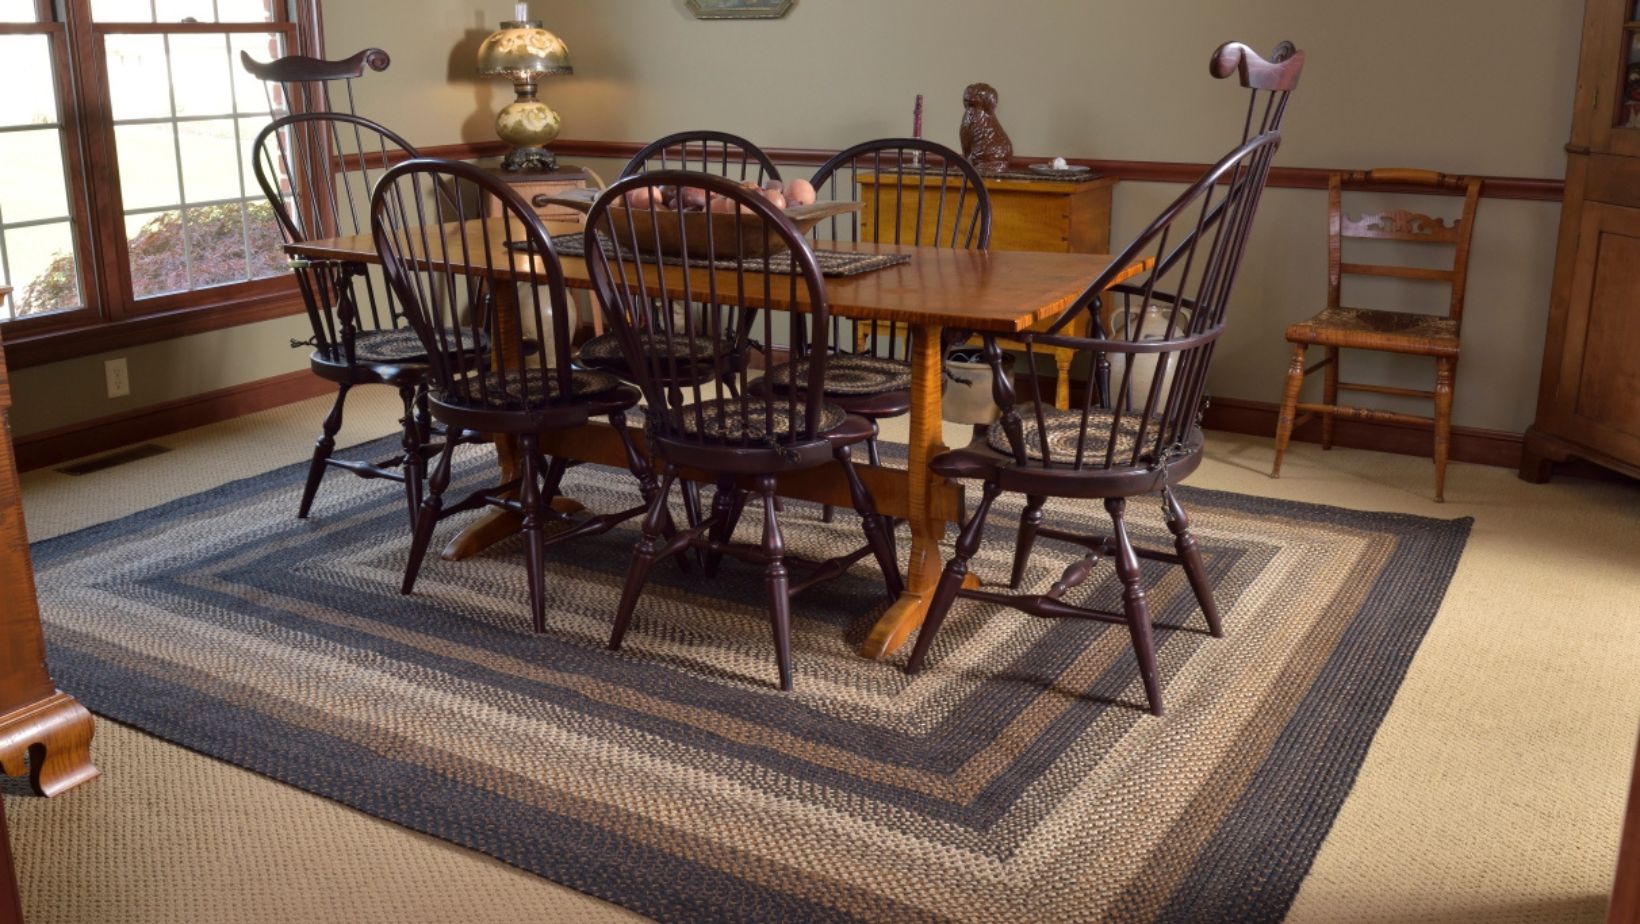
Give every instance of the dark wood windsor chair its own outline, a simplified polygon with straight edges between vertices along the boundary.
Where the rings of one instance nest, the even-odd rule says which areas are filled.
[[[822,386],[831,323],[824,282],[809,242],[762,196],[726,179],[697,172],[659,171],[630,176],[614,184],[589,212],[586,249],[592,283],[647,403],[649,444],[663,466],[660,490],[652,501],[625,585],[609,647],[619,649],[649,573],[658,560],[693,547],[711,556],[710,571],[724,554],[762,564],[767,580],[781,689],[790,689],[790,599],[794,594],[840,574],[868,555],[874,555],[884,575],[886,593],[893,598],[903,589],[891,534],[852,462],[851,447],[870,437],[871,424],[825,400]],[[812,573],[793,581],[787,566],[800,561],[787,553],[776,507],[776,475],[823,466],[834,461],[842,466],[867,543],[852,553],[815,565]],[[711,199],[727,198],[740,208],[736,232],[703,229],[706,250],[735,263],[736,268],[696,274],[667,264],[633,215],[640,210],[610,211],[627,193],[664,186],[700,189]],[[742,329],[755,311],[765,343],[773,342],[785,324],[816,348],[803,391],[757,397],[747,389],[748,370],[731,356],[725,333]],[[710,516],[667,538],[667,496],[686,468],[705,472],[718,484]],[[752,494],[761,498],[765,519],[760,543],[737,543],[731,540],[741,510]],[[771,266],[770,248],[788,250],[795,273]],[[802,304],[804,310],[785,313],[777,326],[774,309]],[[738,380],[732,391],[720,383],[726,374]],[[686,224],[682,249],[689,247]],[[657,337],[669,348],[654,348]]]
[[[820,199],[843,202],[864,199],[862,212],[829,218],[814,229],[814,239],[974,249],[988,248],[992,218],[990,199],[977,170],[957,152],[935,142],[908,138],[888,138],[861,143],[840,152],[820,167],[811,180]],[[873,421],[907,414],[910,408],[910,338],[907,326],[878,320],[851,322],[833,318],[824,383],[824,396],[846,411]],[[774,390],[787,391],[806,378],[807,357],[771,366],[764,381]],[[895,183],[858,183],[858,177],[863,174],[894,175]],[[871,463],[880,463],[875,437],[866,444]],[[904,182],[910,174],[921,174],[922,183]],[[798,343],[799,353],[806,353],[809,347]]]
[[[370,206],[372,233],[388,280],[428,357],[431,415],[446,427],[447,437],[427,483],[401,590],[411,594],[438,520],[453,514],[492,505],[521,515],[527,543],[530,602],[535,632],[545,631],[544,553],[548,547],[605,531],[644,512],[656,491],[653,470],[630,441],[624,414],[638,403],[639,392],[609,373],[578,368],[572,362],[570,314],[562,271],[548,234],[533,209],[507,184],[469,163],[420,158],[392,167],[377,185]],[[541,433],[572,428],[605,417],[620,437],[644,502],[624,511],[575,519],[553,508],[568,461],[542,454]],[[476,491],[452,506],[443,505],[455,447],[488,439],[516,439],[522,464],[518,479]],[[496,258],[496,242],[508,242],[511,258]],[[569,528],[545,534],[547,521],[567,523]],[[488,352],[465,348],[470,343],[489,343]],[[529,334],[540,332],[539,348]]]
[[[1278,477],[1293,428],[1317,413],[1322,417],[1322,449],[1332,448],[1335,417],[1386,421],[1432,428],[1436,502],[1443,502],[1450,441],[1452,402],[1474,221],[1482,186],[1481,179],[1405,168],[1391,168],[1329,175],[1328,303],[1320,314],[1287,327],[1286,339],[1294,345],[1278,425],[1272,477]],[[1345,306],[1342,302],[1342,278],[1349,275],[1391,278],[1447,285],[1450,293],[1445,315]],[[1433,391],[1340,381],[1340,351],[1345,348],[1389,352],[1433,358],[1437,366]],[[1449,224],[1445,219],[1403,209],[1353,216],[1343,213],[1343,190],[1372,181],[1397,183],[1428,194],[1463,194],[1461,214]],[[1450,269],[1346,261],[1343,251],[1347,240],[1379,240],[1450,247],[1453,253]],[[1433,418],[1376,408],[1338,405],[1339,390],[1433,400]],[[1299,402],[1304,377],[1324,369],[1322,402]],[[1312,344],[1324,347],[1324,359],[1307,368],[1305,355]]]
[[[297,514],[307,518],[325,472],[333,466],[367,478],[386,478],[404,482],[412,521],[418,504],[431,434],[421,396],[426,358],[413,331],[405,326],[389,292],[379,293],[363,263],[290,260],[310,323],[311,339],[291,345],[311,347],[310,367],[317,376],[336,383],[339,392],[317,439]],[[263,64],[244,56],[246,70],[268,83],[269,105],[283,111],[293,105],[299,111],[276,119],[259,133],[252,145],[253,174],[273,209],[286,244],[367,231],[366,208],[372,185],[390,157],[414,157],[416,150],[397,134],[354,113],[331,110],[328,84],[339,80],[348,84],[347,101],[352,106],[351,82],[368,63],[378,71],[386,67],[386,55],[374,49],[334,63],[295,55]],[[335,438],[341,426],[346,398],[353,386],[382,383],[397,388],[404,404],[402,453],[393,459],[374,462],[334,458]]]
[[[983,480],[981,500],[961,530],[954,555],[944,570],[906,669],[914,673],[921,667],[951,606],[958,596],[1010,607],[1034,616],[1084,618],[1127,625],[1151,713],[1163,712],[1153,631],[1140,578],[1140,557],[1182,565],[1213,636],[1223,632],[1211,587],[1186,514],[1172,488],[1200,465],[1203,442],[1199,421],[1212,354],[1225,328],[1228,302],[1281,132],[1267,129],[1236,147],[1167,207],[1047,329],[1015,335],[1025,348],[1025,369],[1035,369],[1037,345],[1073,349],[1085,355],[1096,374],[1079,407],[1061,411],[1035,387],[1024,400],[1016,392],[995,336],[984,338],[1001,417],[982,442],[937,456],[930,465],[942,477]],[[1002,490],[1025,493],[1028,507],[1017,540],[1011,586],[1017,590],[1037,537],[1069,542],[1087,550],[1042,594],[1014,595],[966,586],[969,561],[979,550],[991,505]],[[1256,89],[1247,126],[1266,124],[1280,112],[1302,69],[1302,52],[1274,65],[1257,58],[1243,46],[1225,46],[1213,57],[1217,77],[1241,70],[1244,85]],[[1102,499],[1113,526],[1113,537],[1087,535],[1042,525],[1041,509],[1047,498]],[[1159,492],[1174,552],[1140,548],[1132,542],[1125,523],[1126,498]],[[1101,556],[1110,556],[1123,587],[1123,612],[1107,612],[1064,602],[1065,594],[1090,579]],[[1136,279],[1113,285],[1112,280],[1137,262],[1149,259],[1152,267]],[[1078,318],[1087,320],[1092,337],[1066,335]],[[1263,118],[1256,118],[1259,89],[1268,93]],[[1111,320],[1119,308],[1124,316],[1114,330]]]

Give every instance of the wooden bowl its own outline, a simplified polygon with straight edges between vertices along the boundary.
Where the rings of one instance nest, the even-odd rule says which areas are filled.
[[[687,238],[687,256],[696,259],[734,260],[738,254],[752,260],[764,256],[765,237],[761,232],[762,219],[757,214],[695,211],[685,212],[661,209],[630,209],[617,202],[608,211],[610,221],[626,243],[635,228],[639,251],[653,256],[658,235],[660,255],[671,257],[681,256]],[[863,204],[857,201],[832,201],[785,208],[783,212],[800,234],[806,234],[825,219],[862,210]],[[571,190],[548,197],[549,201],[588,212],[596,197],[595,190]],[[788,249],[785,240],[771,233],[767,239],[769,254],[779,253]],[[736,241],[742,233],[745,239]]]

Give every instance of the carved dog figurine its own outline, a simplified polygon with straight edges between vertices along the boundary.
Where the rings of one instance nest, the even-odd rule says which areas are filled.
[[[965,89],[963,98],[965,109],[960,128],[962,153],[981,171],[1003,170],[1011,159],[1013,150],[1010,138],[999,122],[995,113],[998,98],[997,91],[990,85],[976,82]]]

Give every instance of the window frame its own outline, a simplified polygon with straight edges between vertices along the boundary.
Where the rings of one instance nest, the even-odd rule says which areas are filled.
[[[288,274],[137,299],[133,295],[104,46],[107,34],[208,33],[284,33],[287,53],[323,57],[321,0],[280,0],[280,19],[267,22],[229,23],[93,23],[88,0],[61,0],[62,18],[56,15],[57,0],[34,0],[39,22],[0,24],[0,34],[46,34],[51,36],[69,202],[83,307],[39,315],[0,320],[0,330],[9,366],[19,368],[301,313],[304,307],[293,277]]]

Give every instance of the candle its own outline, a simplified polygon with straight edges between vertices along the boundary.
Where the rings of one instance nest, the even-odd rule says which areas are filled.
[[[916,96],[914,111],[914,116],[913,137],[920,139],[922,135],[923,103],[923,97],[921,93]]]
[[[526,21],[528,18],[528,7],[527,2],[521,2],[515,3],[515,21]]]

